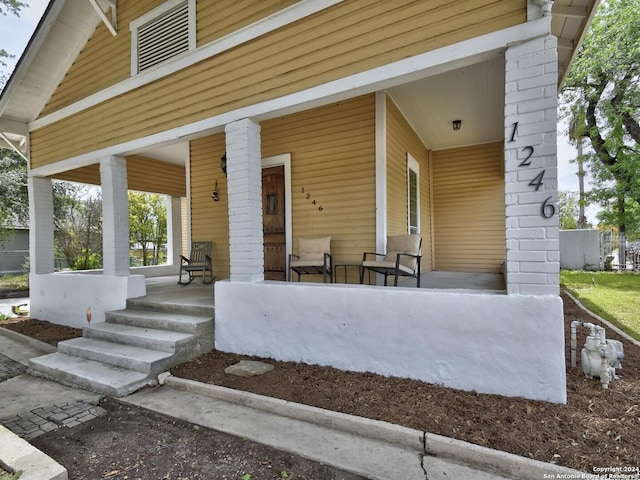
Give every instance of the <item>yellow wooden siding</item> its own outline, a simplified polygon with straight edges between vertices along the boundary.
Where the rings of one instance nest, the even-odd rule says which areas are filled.
[[[184,166],[156,160],[138,155],[126,156],[128,189],[174,196],[186,196],[186,178]],[[99,167],[98,163],[68,171],[52,176],[52,178],[66,181],[97,185],[101,184]]]
[[[259,20],[299,2],[299,0],[218,0],[214,1],[206,0],[197,0],[197,45],[201,46],[211,42],[236,31]]]
[[[192,66],[65,119],[32,132],[31,137],[32,167],[36,167],[111,145],[132,140],[245,106],[275,98],[493,31],[524,22],[526,15],[526,1],[505,2],[501,0],[471,0],[463,2],[394,0],[352,0],[344,2]],[[77,138],[83,140],[74,142],[60,142],[59,138]]]
[[[225,136],[223,132],[214,135],[191,141],[190,146],[190,182],[191,204],[191,241],[213,241],[212,252],[213,273],[217,279],[228,278],[230,269],[229,250],[228,199],[226,178],[220,167],[220,158],[225,151]],[[212,195],[216,180],[219,182],[217,187],[219,198],[218,202],[213,202]]]
[[[506,253],[505,213],[502,142],[432,152],[433,174],[434,241],[435,247],[435,270],[499,273]]]
[[[420,203],[420,228],[423,241],[422,246],[422,271],[431,270],[432,261],[431,254],[431,216],[429,166],[428,162],[429,152],[393,101],[388,96],[386,102],[387,174],[387,231],[389,235],[399,235],[408,233],[408,197],[407,174],[407,152],[412,155],[419,165]]]
[[[141,0],[137,1],[118,1],[118,21],[119,29],[118,34],[115,38],[101,21],[83,49],[79,54],[43,110],[42,115],[50,113],[126,79],[131,76],[131,33],[129,29],[130,22],[154,8],[162,4],[166,0]]]
[[[264,158],[287,153],[291,154],[293,247],[293,253],[297,253],[298,237],[332,235],[332,251],[335,262],[361,260],[363,251],[371,251],[375,246],[375,103],[373,94],[362,97],[267,121],[261,124],[262,154]],[[210,239],[214,241],[214,263],[217,277],[224,278],[229,276],[227,196],[226,181],[216,160],[225,151],[224,134],[220,134],[191,142],[192,239]],[[212,202],[210,193],[217,177],[220,202]],[[350,269],[350,282],[358,281],[355,269]],[[321,281],[320,277],[303,276],[303,280]]]
[[[129,23],[165,2],[165,0],[118,1],[118,23],[120,27],[117,37],[113,37],[104,24],[100,23],[87,43],[74,62],[43,111],[43,115],[67,106],[83,98],[125,80],[131,76],[131,33],[129,29]],[[225,0],[207,1],[199,0],[196,4],[196,42],[198,47],[213,41],[297,2],[297,0]]]

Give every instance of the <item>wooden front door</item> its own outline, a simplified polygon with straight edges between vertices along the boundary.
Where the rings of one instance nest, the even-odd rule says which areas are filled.
[[[266,280],[286,280],[286,271],[285,198],[284,175],[284,165],[262,169],[262,193],[264,248],[264,276]]]

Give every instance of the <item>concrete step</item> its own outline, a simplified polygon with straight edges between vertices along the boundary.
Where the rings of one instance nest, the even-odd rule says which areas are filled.
[[[58,343],[58,352],[136,371],[143,373],[156,375],[170,368],[176,364],[173,353],[147,349],[136,346],[110,342],[89,338],[81,337]]]
[[[152,385],[158,382],[155,377],[143,373],[74,356],[61,353],[54,353],[29,360],[30,368],[29,373],[56,381],[64,384],[83,388],[94,392],[117,397],[125,396],[145,386]]]
[[[177,301],[174,303],[159,302],[151,298],[145,297],[137,297],[139,298],[127,299],[127,309],[175,313],[213,318],[214,316],[213,298],[211,298],[211,305],[197,305],[181,303]]]
[[[213,317],[210,315],[206,316],[188,314],[177,312],[168,312],[156,310],[144,310],[127,308],[122,310],[112,311],[106,313],[106,322],[145,328],[150,328],[180,332],[189,333],[196,335],[203,333],[212,331],[213,327]]]
[[[187,349],[191,349],[196,343],[196,337],[192,334],[118,324],[105,322],[88,326],[84,328],[83,336],[87,338],[103,340],[109,342],[136,346],[149,349],[172,353]]]

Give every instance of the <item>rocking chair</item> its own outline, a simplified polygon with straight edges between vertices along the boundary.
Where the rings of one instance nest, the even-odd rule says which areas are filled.
[[[194,272],[202,272],[202,280],[204,284],[211,284],[215,278],[212,271],[212,262],[211,257],[212,241],[205,242],[192,242],[190,258],[180,255],[181,260],[178,284],[183,285],[187,285],[193,281],[195,277]],[[188,273],[188,281],[182,282],[182,276],[183,272]],[[207,282],[207,276],[209,279]]]

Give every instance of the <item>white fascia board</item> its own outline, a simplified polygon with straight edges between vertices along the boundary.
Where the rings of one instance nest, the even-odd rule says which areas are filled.
[[[180,55],[162,64],[138,74],[59,110],[34,121],[30,125],[30,130],[35,130],[78,113],[91,107],[155,81],[202,61],[243,44],[263,35],[342,2],[344,0],[302,0],[297,3],[227,35],[215,41],[187,53]]]
[[[472,64],[494,56],[509,46],[551,34],[547,17],[536,20],[484,35],[389,64],[301,91],[227,112],[179,127],[77,156],[72,158],[34,169],[30,174],[40,176],[47,176],[94,163],[104,156],[119,155],[133,150],[146,148],[169,142],[186,140],[207,134],[223,131],[226,124],[245,118],[251,118],[258,122],[279,116],[289,114],[381,90]]]
[[[30,41],[28,45],[28,49],[24,52],[4,89],[0,98],[0,114],[1,116],[13,93],[20,83],[43,44],[46,40],[50,30],[64,6],[65,0],[54,1],[47,9],[46,17],[40,20],[39,27]]]

